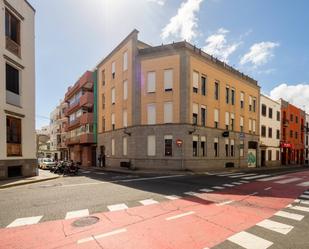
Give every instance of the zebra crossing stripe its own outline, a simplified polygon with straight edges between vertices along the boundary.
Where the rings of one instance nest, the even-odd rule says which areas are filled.
[[[261,178],[269,176],[270,175],[259,175],[255,176],[252,176],[241,178],[245,180],[250,180],[254,179]]]
[[[243,231],[242,231],[228,238],[228,240],[244,248],[249,249],[266,249],[270,247],[273,243],[273,242],[266,240],[250,233]]]
[[[203,188],[204,189],[199,189],[199,191],[209,193],[209,192],[213,192],[214,190],[213,189]]]
[[[303,194],[298,198],[309,199],[309,195]]]
[[[309,181],[305,181],[307,182],[303,182],[299,184],[297,184],[297,186],[308,187],[309,185]]]
[[[176,200],[182,198],[180,196],[174,195],[169,195],[164,197],[170,200]]]
[[[139,201],[141,204],[145,206],[154,204],[158,204],[158,201],[156,201],[152,199],[147,199],[145,200]]]
[[[197,196],[199,193],[191,191],[187,192],[184,192],[184,194],[192,196]]]
[[[226,189],[223,187],[219,186],[215,186],[211,188],[219,190]]]
[[[221,174],[217,176],[228,177],[233,176],[236,175],[234,176],[239,175],[244,175],[244,173],[229,173],[225,174]]]
[[[290,219],[300,221],[305,217],[302,215],[297,214],[283,211],[278,211],[278,212],[274,214],[274,215]]]
[[[246,174],[242,175],[230,176],[230,178],[239,178],[244,177],[255,176],[258,174]]]
[[[272,231],[274,231],[282,234],[286,234],[290,232],[294,227],[293,226],[278,222],[273,221],[268,219],[266,219],[262,221],[256,224],[256,225]]]
[[[286,176],[273,176],[275,177],[271,177],[260,179],[256,180],[258,181],[268,181],[277,180],[288,177]]]
[[[128,209],[128,206],[126,204],[122,203],[123,204],[116,204],[107,206],[107,207],[109,210],[110,211],[118,211]]]
[[[290,205],[291,206],[287,206],[291,209],[292,209],[305,212],[309,212],[309,208],[307,207],[298,206],[294,206]]]
[[[237,185],[242,185],[244,183],[238,182],[232,182],[232,184]]]
[[[284,179],[286,180],[284,180],[274,182],[280,184],[285,184],[301,180],[303,178],[293,177],[295,178]]]
[[[28,217],[15,219],[14,221],[7,226],[7,228],[16,227],[20,226],[36,224],[41,220],[43,216],[35,216],[33,217]]]
[[[228,187],[234,187],[236,185],[228,184],[223,184],[223,186]]]
[[[82,209],[84,210],[79,210],[67,212],[65,218],[66,219],[70,219],[75,218],[88,216],[89,214],[89,210],[87,209]]]

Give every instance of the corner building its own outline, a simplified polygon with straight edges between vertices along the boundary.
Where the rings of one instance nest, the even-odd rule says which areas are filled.
[[[157,168],[170,169],[198,169],[223,168],[227,166],[242,167],[257,166],[259,133],[259,109],[260,89],[256,81],[246,76],[224,63],[203,52],[186,42],[181,42],[154,47],[148,45],[138,40],[138,31],[134,30],[97,66],[98,84],[98,155],[105,155],[106,165],[110,167],[118,167],[128,163],[133,168],[153,169]]]

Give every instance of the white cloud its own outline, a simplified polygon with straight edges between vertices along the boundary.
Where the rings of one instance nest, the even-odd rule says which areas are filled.
[[[241,42],[228,44],[227,39],[226,41],[226,36],[229,32],[228,30],[221,28],[218,30],[213,34],[209,36],[206,40],[206,44],[203,49],[205,52],[224,61],[224,62],[228,62],[228,57],[237,49]]]
[[[261,43],[256,43],[251,46],[250,51],[243,56],[240,61],[240,64],[243,65],[249,63],[250,63],[255,67],[257,67],[267,63],[274,55],[274,53],[273,52],[275,48],[279,46],[279,43],[269,42],[259,42]]]
[[[276,100],[280,99],[281,98],[288,101],[292,104],[302,109],[306,109],[306,112],[309,113],[309,84],[304,83],[304,84],[291,85],[283,84],[280,85],[274,88],[270,93],[270,97]]]
[[[166,0],[146,0],[149,2],[155,3],[161,6],[164,6],[166,2]]]
[[[183,2],[178,10],[176,15],[171,18],[169,22],[162,30],[161,36],[164,40],[170,37],[174,37],[184,39],[188,41],[191,41],[197,34],[197,27],[198,27],[196,15],[200,8],[200,4],[201,4],[203,0],[188,0],[185,2]]]

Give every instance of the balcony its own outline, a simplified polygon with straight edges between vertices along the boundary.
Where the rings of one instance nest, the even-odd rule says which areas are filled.
[[[16,43],[16,42],[12,40],[8,37],[6,37],[6,49],[13,53],[14,54],[19,57],[21,57],[21,52],[20,45]]]
[[[67,146],[78,144],[90,144],[94,143],[94,134],[92,133],[85,133],[83,134],[82,134],[78,136],[71,138],[67,138],[65,143],[66,143]]]
[[[90,90],[93,88],[93,73],[90,71],[88,71],[84,73],[76,83],[75,83],[73,87],[70,87],[65,95],[65,101],[66,101],[74,95],[78,90],[82,88]]]
[[[76,118],[74,121],[69,122],[67,126],[66,127],[66,131],[69,131],[74,129],[78,127],[79,125],[80,127],[80,118]]]
[[[94,117],[93,113],[84,113],[80,118],[80,124],[82,125],[89,124],[93,124],[93,121]]]
[[[76,102],[68,107],[65,112],[65,116],[67,116],[67,117],[74,112],[80,107],[79,101]]]
[[[284,119],[282,120],[283,126],[288,127],[289,123],[290,122],[286,119]]]
[[[80,106],[91,107],[92,107],[94,103],[94,99],[93,92],[87,92],[83,94],[80,99]]]
[[[71,138],[67,138],[65,142],[66,146],[74,145],[75,144],[79,144],[80,142],[80,141],[79,137],[75,137]]]

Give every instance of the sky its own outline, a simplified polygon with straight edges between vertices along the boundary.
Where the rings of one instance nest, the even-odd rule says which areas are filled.
[[[36,128],[49,124],[49,117],[50,113],[64,96],[68,86],[73,85],[86,70],[92,69],[135,28],[140,31],[139,39],[151,45],[156,45],[185,40],[193,44],[257,80],[262,93],[276,99],[283,98],[295,105],[309,112],[309,16],[307,11],[309,7],[309,1],[305,0],[292,1],[270,0],[131,0],[29,0],[36,10]]]

